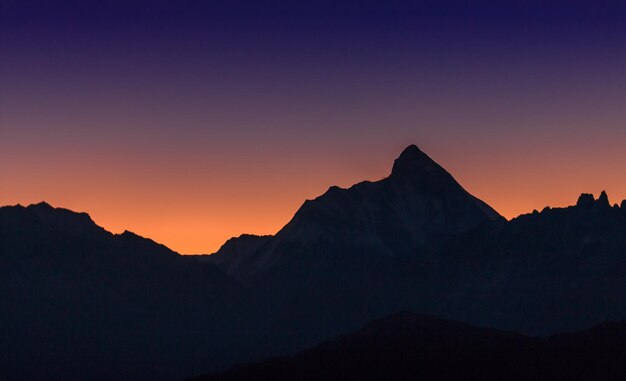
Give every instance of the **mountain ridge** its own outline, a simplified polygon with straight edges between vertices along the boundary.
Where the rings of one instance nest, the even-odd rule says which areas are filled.
[[[408,147],[390,177],[376,182],[361,182],[347,189],[332,187],[320,197],[305,202],[292,221],[275,236],[242,235],[223,244],[220,256],[182,256],[153,241],[128,232],[114,235],[101,228],[87,215],[44,204],[0,208],[0,309],[9,312],[1,317],[0,341],[12,350],[0,360],[0,376],[46,380],[52,373],[60,379],[140,379],[165,380],[222,370],[231,365],[295,353],[343,333],[350,332],[379,317],[405,310],[470,324],[532,335],[545,335],[567,331],[579,331],[606,320],[626,321],[626,207],[610,207],[608,195],[582,195],[576,205],[563,208],[546,208],[508,220],[489,214],[452,176],[417,148]],[[41,368],[31,367],[34,360]]]
[[[382,180],[361,182],[345,189],[334,186],[315,199],[305,201],[292,218],[279,232],[264,244],[247,253],[241,253],[231,262],[223,250],[215,253],[215,259],[229,274],[241,279],[257,275],[269,269],[295,248],[309,248],[331,242],[338,236],[356,249],[380,253],[384,256],[406,256],[417,250],[435,247],[452,235],[495,220],[504,219],[495,210],[469,193],[444,169],[414,145],[409,145],[394,162],[390,175]]]

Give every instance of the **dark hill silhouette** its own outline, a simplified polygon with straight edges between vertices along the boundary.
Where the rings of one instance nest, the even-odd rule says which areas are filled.
[[[198,256],[200,261],[212,263],[218,266],[224,271],[229,274],[236,274],[250,258],[249,257],[251,253],[255,253],[261,247],[272,240],[273,236],[261,236],[244,234],[238,237],[230,239],[222,245],[216,254],[208,256]]]
[[[128,232],[119,235],[111,234],[95,224],[87,214],[54,208],[46,203],[28,206],[0,207],[0,343],[0,378],[9,380],[88,379],[180,379],[196,365],[198,370],[207,369],[203,364],[208,352],[205,344],[213,340],[217,345],[216,330],[209,325],[218,325],[220,320],[215,318],[216,305],[224,298],[234,297],[236,286],[233,280],[212,265],[199,263],[179,255],[162,245]],[[233,315],[226,306],[221,308],[226,315]]]
[[[582,195],[576,206],[564,208],[546,208],[542,212],[523,215],[507,223],[494,225],[473,235],[457,236],[438,254],[446,260],[441,267],[447,270],[445,276],[464,286],[462,290],[451,287],[450,302],[446,313],[441,309],[433,312],[470,322],[530,333],[547,334],[565,330],[579,330],[606,320],[622,320],[626,318],[626,258],[626,209],[610,206],[605,192],[596,201],[592,195]]]
[[[281,380],[506,380],[623,380],[626,376],[626,323],[607,323],[584,332],[560,335],[547,338],[538,338],[485,328],[478,328],[462,323],[404,312],[396,314],[373,322],[353,333],[341,336],[293,356],[278,358],[255,364],[237,366],[227,372],[194,378],[193,381]]]

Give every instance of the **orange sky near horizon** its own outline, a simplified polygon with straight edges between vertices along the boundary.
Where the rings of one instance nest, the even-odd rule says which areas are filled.
[[[150,97],[142,87],[127,93],[123,84],[99,81],[56,94],[53,88],[28,93],[25,85],[13,84],[13,92],[0,92],[0,205],[46,202],[59,207],[88,212],[98,224],[113,232],[131,231],[164,244],[181,253],[213,253],[229,238],[244,233],[273,234],[288,222],[304,200],[323,194],[331,185],[346,187],[363,180],[377,180],[389,175],[394,160],[407,145],[416,144],[449,172],[469,191],[509,218],[549,206],[573,205],[580,194],[607,191],[613,203],[626,199],[626,113],[625,72],[611,80],[586,81],[584,66],[555,79],[556,69],[540,74],[521,68],[489,73],[494,78],[489,85],[445,79],[431,83],[399,79],[389,82],[373,80],[362,89],[356,82],[334,84],[324,91],[296,88],[293,92],[269,94],[252,85],[245,97],[221,91],[215,101],[210,87],[188,94],[179,89],[179,98],[169,99],[167,89]]]
[[[65,161],[55,170],[42,166],[39,160],[28,161],[28,154],[15,152],[11,157],[23,164],[20,172],[2,165],[1,172],[0,202],[4,205],[20,203],[24,205],[45,200],[54,206],[88,212],[97,224],[115,233],[129,230],[164,244],[182,254],[213,253],[229,238],[243,233],[260,234],[273,234],[286,224],[305,199],[313,198],[323,193],[330,185],[348,186],[362,180],[378,180],[388,175],[394,159],[407,144],[396,143],[354,147],[350,150],[308,150],[272,153],[262,150],[239,152],[237,161],[233,156],[216,155],[211,159],[179,166],[168,166],[165,162],[146,167],[144,162],[122,164],[67,151]],[[490,147],[477,141],[464,147],[458,143],[445,145],[435,142],[419,147],[449,171],[471,193],[485,201],[509,219],[548,206],[558,207],[574,204],[580,192],[590,192],[596,195],[606,189],[612,202],[617,203],[626,198],[626,178],[623,174],[623,150],[616,144],[605,144],[607,149],[595,151],[593,156],[578,154],[580,147],[561,145],[561,150],[548,151],[549,146]]]

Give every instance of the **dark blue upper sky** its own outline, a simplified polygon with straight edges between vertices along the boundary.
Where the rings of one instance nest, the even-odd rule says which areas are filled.
[[[193,44],[210,41],[226,49],[230,43],[257,43],[264,47],[316,48],[357,44],[363,48],[409,41],[453,44],[449,48],[461,47],[465,39],[503,46],[524,42],[540,45],[558,42],[567,45],[575,45],[598,39],[623,40],[625,9],[623,2],[581,1],[518,1],[514,2],[498,1],[416,1],[412,2],[390,1],[323,1],[305,2],[281,1],[62,1],[8,1],[2,3],[3,43],[20,43],[18,37],[31,38],[33,42],[57,44],[68,47],[73,45],[110,42],[127,46],[144,43],[161,45],[165,41]]]

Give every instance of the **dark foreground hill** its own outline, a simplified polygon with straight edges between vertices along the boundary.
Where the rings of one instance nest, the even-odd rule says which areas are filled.
[[[288,380],[449,380],[528,380],[542,381],[567,380],[622,380],[626,378],[626,323],[607,323],[583,332],[540,338],[490,329],[474,327],[466,324],[406,312],[393,315],[373,322],[356,332],[338,337],[296,355],[268,360],[261,363],[237,366],[226,372],[198,377],[193,381]]]

